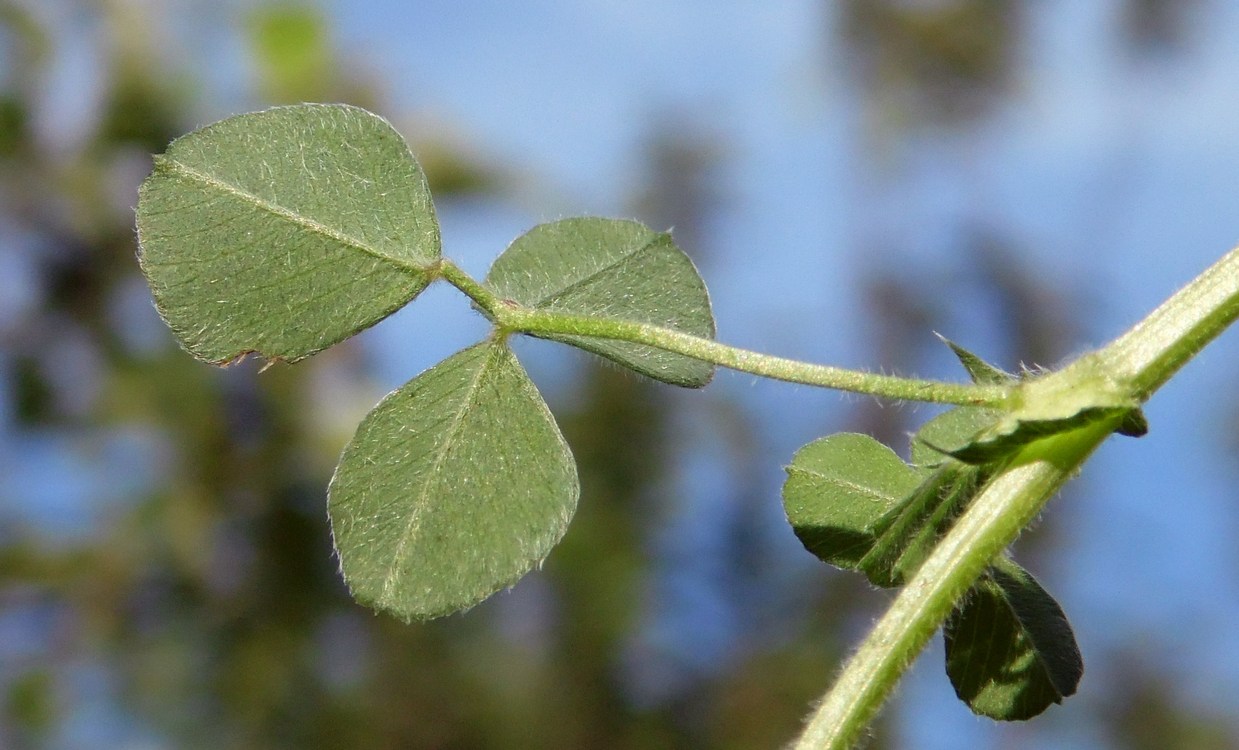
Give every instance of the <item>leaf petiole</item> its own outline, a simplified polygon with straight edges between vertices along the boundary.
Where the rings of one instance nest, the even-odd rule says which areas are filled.
[[[502,299],[446,258],[439,265],[439,275],[467,295],[503,331],[537,336],[566,335],[599,338],[646,345],[738,371],[787,382],[867,394],[891,399],[1001,408],[1009,403],[1012,391],[1009,386],[993,384],[967,384],[899,377],[802,362],[734,347],[660,326],[527,308]]]

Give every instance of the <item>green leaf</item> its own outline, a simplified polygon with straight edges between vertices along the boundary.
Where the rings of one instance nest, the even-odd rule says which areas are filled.
[[[979,464],[1000,460],[1036,440],[1076,429],[1097,421],[1115,420],[1115,429],[1125,434],[1140,435],[1147,430],[1147,425],[1136,401],[1123,384],[1114,382],[1094,358],[1085,356],[1078,360],[1070,367],[1043,377],[1026,380],[1019,385],[1017,406],[963,447],[950,451],[951,455],[965,462]]]
[[[1083,672],[1083,663],[1072,630],[1060,606],[1029,573],[1008,559],[999,558],[945,624],[946,669],[958,696],[976,713],[1000,720],[1023,720],[1038,715],[1051,705],[1074,693]]]
[[[783,488],[784,510],[797,536],[808,550],[820,559],[838,567],[855,569],[874,544],[876,524],[918,488],[924,473],[907,466],[890,448],[865,435],[841,433],[814,441],[797,452],[787,469],[788,477]]]
[[[948,459],[933,470],[906,465],[887,447],[865,435],[841,433],[813,442],[801,449],[793,459],[783,491],[785,512],[799,539],[819,559],[842,568],[863,570],[874,585],[889,587],[901,585],[923,561],[988,476],[987,470]]]
[[[938,334],[939,339],[949,346],[969,374],[974,383],[981,384],[1005,384],[1016,380],[1015,376],[985,361],[976,355],[944,337]]]
[[[503,341],[489,341],[459,352],[386,397],[363,421],[344,453],[330,487],[329,507],[334,537],[346,581],[358,600],[406,619],[435,617],[472,606],[514,582],[541,561],[562,536],[575,509],[579,492],[574,462],[556,424],[529,378]]]
[[[978,465],[998,461],[1017,452],[1022,447],[1034,441],[1076,429],[1097,421],[1120,418],[1118,429],[1123,430],[1146,424],[1138,407],[1125,404],[1110,406],[1089,406],[1073,410],[1069,409],[1056,413],[1046,409],[1036,409],[1037,415],[1028,410],[1018,415],[1007,415],[979,434],[965,446],[947,452],[962,462]],[[1131,431],[1123,434],[1136,434]]]
[[[707,290],[692,262],[674,243],[669,233],[657,233],[634,221],[586,217],[541,224],[513,242],[494,262],[485,282],[499,296],[530,308],[654,325],[713,339],[715,327]],[[689,387],[702,387],[713,377],[714,365],[648,346],[575,335],[545,336],[593,352],[662,382]]]
[[[994,410],[976,407],[956,407],[939,414],[921,427],[911,442],[911,461],[916,466],[934,466],[952,460],[951,452],[968,446],[978,434],[1001,418],[1001,413]]]
[[[981,468],[952,461],[936,468],[932,473],[922,474],[925,478],[901,503],[875,525],[876,541],[858,565],[874,585],[889,587],[902,585],[921,565],[950,526],[979,490],[986,475]]]
[[[928,422],[915,434],[911,447],[912,464],[927,466],[938,465],[955,456],[956,452],[965,451],[974,444],[982,432],[992,427],[1003,418],[1004,414],[995,410],[977,407],[957,407],[944,412]],[[969,374],[975,384],[1009,384],[1017,380],[1015,376],[1000,369],[939,334],[939,339],[949,346]]]
[[[1113,408],[1107,407],[1091,407],[1077,410],[1070,417],[1043,419],[1022,419],[1015,417],[1006,417],[964,447],[949,451],[950,455],[964,462],[978,465],[998,461],[1013,454],[1025,445],[1040,439],[1076,429],[1092,422],[1123,415],[1126,424],[1126,415],[1130,410],[1126,407]]]
[[[220,365],[254,352],[271,359],[295,361],[323,349],[379,321],[411,300],[433,279],[440,252],[439,229],[425,178],[402,138],[384,119],[357,108],[340,105],[299,105],[232,117],[174,140],[141,187],[137,212],[140,259],[160,312],[183,345],[197,357]]]

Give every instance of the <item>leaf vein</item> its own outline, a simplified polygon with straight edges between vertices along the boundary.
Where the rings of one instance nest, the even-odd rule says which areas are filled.
[[[478,390],[492,364],[496,347],[492,345],[492,350],[485,354],[485,360],[478,368],[476,373],[466,389],[465,394],[460,407],[451,419],[451,424],[445,431],[445,437],[430,468],[428,480],[424,483],[413,504],[405,531],[398,542],[378,601],[380,605],[389,601],[398,574],[408,553],[411,538],[416,534],[420,525],[421,511],[425,508],[430,490],[439,476],[442,465],[455,443],[462,425]]]
[[[429,269],[385,253],[361,240],[348,234],[268,200],[242,188],[195,169],[167,156],[159,160],[159,166],[174,172],[182,177],[230,195],[309,231],[382,260],[402,270],[420,275],[425,274]]]
[[[545,307],[566,296],[573,291],[585,286],[604,274],[616,268],[654,245],[662,235],[654,233],[646,241],[634,247],[631,251],[616,257],[614,261],[608,263],[572,282],[548,293],[544,296],[536,299],[529,303],[533,307],[540,308]]]

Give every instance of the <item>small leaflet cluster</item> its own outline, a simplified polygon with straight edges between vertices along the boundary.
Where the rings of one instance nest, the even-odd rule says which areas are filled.
[[[786,514],[799,539],[811,553],[831,565],[864,573],[873,585],[893,588],[905,584],[968,505],[1019,447],[1050,431],[1045,425],[1004,422],[1004,414],[982,408],[956,407],[927,422],[912,439],[910,465],[885,446],[863,434],[836,434],[808,444],[794,456],[783,491]],[[1001,720],[1027,720],[1075,692],[1084,667],[1072,630],[1061,608],[1030,574],[1005,555],[995,559],[954,610],[945,625],[946,670],[959,698],[978,714]],[[1015,378],[948,341],[976,383],[1014,382]]]

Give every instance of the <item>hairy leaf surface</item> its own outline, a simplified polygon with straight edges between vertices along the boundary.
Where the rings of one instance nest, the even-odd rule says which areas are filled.
[[[1038,715],[1051,705],[1074,693],[1083,672],[1083,663],[1071,627],[1057,602],[1039,584],[1031,574],[1007,558],[999,558],[945,624],[946,670],[959,697],[976,713],[1000,720],[1023,720]]]
[[[407,619],[435,617],[472,606],[516,580],[542,561],[562,536],[576,506],[579,490],[574,462],[551,415],[531,381],[504,342],[488,341],[460,352],[422,374],[381,401],[363,421],[343,455],[330,487],[328,509],[345,579],[358,600]]]
[[[978,434],[969,444],[951,452],[956,458],[970,463],[979,464],[1001,459],[1014,453],[1031,442],[1105,420],[1115,420],[1115,430],[1128,435],[1140,437],[1148,428],[1138,402],[1128,393],[1123,384],[1112,381],[1107,372],[1091,357],[1079,358],[1068,370],[1026,380],[1019,384],[1018,404],[987,429]]]
[[[840,433],[814,441],[797,452],[787,469],[788,477],[783,488],[784,509],[796,535],[810,552],[827,563],[855,570],[874,544],[876,527],[881,519],[903,502],[920,484],[924,474],[908,466],[889,448],[865,434]]]
[[[299,360],[374,324],[415,297],[432,279],[431,269],[440,256],[440,233],[425,178],[401,136],[382,118],[352,106],[306,104],[237,116],[197,130],[173,142],[141,187],[137,215],[141,262],[160,312],[183,345],[198,358],[221,365],[249,353],[290,361]]]
[[[537,309],[655,325],[712,339],[716,329],[705,284],[687,255],[674,244],[670,234],[655,232],[635,221],[587,217],[570,219],[539,225],[513,242],[495,261],[485,282],[495,293],[520,304]],[[648,376],[677,386],[700,387],[709,382],[714,372],[713,365],[644,345],[573,335],[556,335],[547,337],[588,350]]]
[[[916,433],[911,442],[911,462],[918,466],[933,466],[954,460],[950,453],[969,445],[978,434],[1001,419],[1001,413],[995,410],[976,407],[956,407],[943,412],[924,424]]]
[[[952,461],[923,474],[924,478],[919,485],[875,526],[876,538],[872,547],[858,564],[873,584],[885,587],[901,586],[914,574],[955,520],[980,489],[984,476],[983,469]]]

